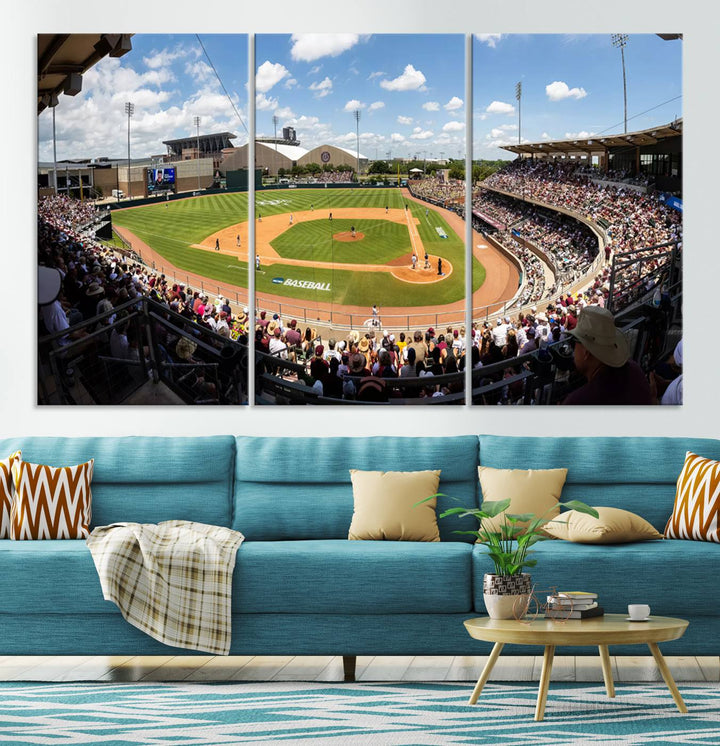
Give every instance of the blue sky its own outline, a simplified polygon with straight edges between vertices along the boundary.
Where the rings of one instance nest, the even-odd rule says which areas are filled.
[[[360,152],[371,159],[391,156],[456,157],[464,156],[464,39],[463,35],[407,34],[341,34],[257,35],[256,40],[257,134],[273,135],[272,115],[279,116],[278,132],[285,125],[294,125],[303,148],[328,143],[356,149],[354,110],[360,109]],[[131,152],[135,158],[164,153],[163,140],[194,134],[193,116],[201,116],[201,133],[228,131],[238,134],[235,145],[246,143],[246,132],[234,108],[247,125],[247,35],[204,35],[199,36],[233,103],[228,100],[195,35],[135,34],[132,51],[120,59],[104,58],[84,76],[82,93],[75,97],[61,96],[56,115],[58,159],[127,155],[126,100],[136,104],[131,127]],[[499,145],[518,142],[515,84],[522,80],[522,138],[532,141],[623,131],[622,71],[619,50],[613,47],[609,35],[492,34],[474,36],[474,158],[512,158]],[[640,129],[666,123],[682,113],[682,42],[661,40],[656,34],[630,34],[625,51],[628,86],[628,130]],[[39,161],[52,161],[51,113],[48,109],[38,117]]]
[[[518,80],[522,82],[521,139],[530,142],[624,132],[624,124],[621,52],[612,46],[610,34],[577,35],[527,34],[475,35],[473,51],[473,133],[475,158],[508,158],[513,156],[500,148],[500,144],[516,144],[518,140],[518,117],[515,87]],[[667,123],[682,115],[682,41],[665,41],[655,34],[629,34],[625,50],[627,88],[628,132]]]
[[[360,152],[371,159],[395,156],[459,157],[464,153],[464,82],[465,78],[464,39],[462,35],[361,34],[337,34],[257,35],[256,40],[257,133],[273,136],[272,115],[279,116],[278,133],[284,125],[294,126],[302,146],[308,149],[326,143],[347,147],[354,151],[356,147],[356,125],[352,111],[360,110]]]
[[[132,38],[133,49],[121,58],[105,58],[83,75],[83,91],[75,97],[61,95],[56,111],[57,159],[88,157],[125,157],[127,152],[127,119],[124,102],[131,101],[136,105],[131,124],[131,156],[138,157],[162,154],[167,150],[161,141],[195,134],[194,117],[201,117],[200,133],[228,131],[238,135],[235,146],[247,142],[246,132],[233,106],[247,126],[247,80],[248,36],[200,34],[200,40],[233,102],[229,101],[195,35],[169,35],[135,34]],[[52,113],[47,108],[38,118],[38,160],[52,161]]]

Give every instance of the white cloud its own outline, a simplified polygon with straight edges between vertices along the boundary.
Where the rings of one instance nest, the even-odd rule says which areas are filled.
[[[404,125],[408,125],[412,124],[413,120],[413,118],[412,117],[408,117],[401,115],[400,114],[397,118],[397,122]]]
[[[426,140],[433,137],[434,135],[433,131],[427,130],[421,130],[421,128],[416,128],[413,133],[410,137],[410,139],[417,140]]]
[[[444,132],[458,132],[464,130],[465,126],[463,122],[457,121],[451,121],[447,123],[442,128]]]
[[[394,79],[390,80],[382,80],[379,85],[386,90],[397,91],[424,90],[424,86],[426,79],[424,75],[420,70],[416,70],[412,64],[408,64],[401,75]]]
[[[351,112],[356,110],[365,109],[365,104],[356,99],[352,99],[347,102],[342,110],[346,112]]]
[[[321,82],[314,81],[308,88],[316,93],[313,94],[315,98],[322,98],[332,93],[333,82],[327,75]]]
[[[197,60],[192,62],[188,62],[185,66],[185,73],[189,75],[197,82],[201,83],[210,80],[214,77],[214,73],[209,65],[203,60]],[[170,70],[159,70],[158,74],[162,76],[171,75]],[[174,79],[174,75],[171,79],[169,76],[167,80]]]
[[[282,119],[290,119],[295,117],[294,113],[290,107],[283,107],[278,109],[273,113],[277,116]]]
[[[256,108],[261,111],[274,110],[278,107],[279,102],[277,98],[271,98],[267,97],[264,93],[256,93]]]
[[[499,101],[493,101],[486,109],[485,111],[490,114],[507,114],[509,115],[515,113],[515,107],[511,104]]]
[[[506,124],[500,125],[499,129],[503,131],[513,131],[518,129],[518,125],[514,124],[508,124],[510,123]]]
[[[404,142],[405,138],[402,134],[398,133],[392,133],[390,137],[391,141],[394,143]]]
[[[497,44],[502,38],[504,34],[475,34],[475,37],[479,42],[487,44],[490,48],[495,48]]]
[[[180,47],[172,51],[166,49],[158,52],[155,52],[150,56],[142,58],[144,63],[150,70],[164,68],[170,66],[173,62],[186,56],[186,53]]]
[[[579,99],[584,98],[587,94],[584,88],[579,87],[569,88],[565,82],[561,81],[555,81],[546,86],[546,96],[552,101],[560,101],[569,98]]]
[[[367,79],[372,80],[376,78],[387,74],[386,72],[382,71],[375,71],[370,73]]]
[[[307,74],[310,75],[315,75],[319,73],[322,68],[322,65],[317,65],[315,66],[314,66],[309,70]]]
[[[244,135],[239,131],[237,117],[214,75],[206,76],[204,66],[200,64],[196,47],[179,45],[170,52],[159,51],[130,65],[125,59],[107,57],[84,74],[83,89],[76,97],[65,97],[62,103],[62,116],[57,118],[58,159],[105,156],[114,157],[127,151],[127,117],[124,112],[124,102],[131,101],[136,105],[131,127],[131,149],[133,157],[144,157],[162,152],[161,140],[194,134],[193,117],[200,116],[202,132],[237,131],[236,146],[244,143]],[[48,109],[38,117],[38,158],[42,161],[52,161],[52,112]],[[230,88],[230,97],[244,119],[247,115],[238,92]],[[176,82],[181,76],[186,90],[182,92]],[[171,82],[171,86],[161,85],[162,81]]]
[[[565,132],[565,139],[574,140],[578,140],[587,139],[593,136],[595,132],[581,131],[576,133],[570,132]]]
[[[444,109],[448,111],[454,111],[459,109],[463,107],[463,100],[456,96],[454,96],[444,105]]]
[[[283,86],[284,88],[289,90],[296,86],[299,82],[294,78],[288,78],[285,82]]]
[[[280,63],[271,63],[268,59],[258,67],[256,77],[256,91],[264,93],[270,90],[279,82],[290,74],[288,70]]]
[[[292,43],[291,54],[292,60],[310,62],[325,56],[335,57],[356,45],[360,40],[360,35],[347,33],[337,34],[313,33],[309,34],[293,34],[291,38]]]
[[[541,139],[545,140],[549,140],[552,139],[550,135],[546,132],[543,132],[541,135]]]
[[[427,111],[439,111],[440,106],[439,102],[430,101],[424,103],[421,107]]]
[[[368,111],[372,112],[373,111],[379,110],[385,107],[385,103],[381,101],[378,101],[371,103],[368,108]]]

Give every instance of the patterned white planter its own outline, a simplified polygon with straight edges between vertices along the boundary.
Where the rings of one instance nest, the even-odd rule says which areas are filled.
[[[483,580],[484,601],[489,617],[493,619],[521,619],[527,611],[532,590],[531,576],[527,573],[511,576],[502,576],[486,573]]]

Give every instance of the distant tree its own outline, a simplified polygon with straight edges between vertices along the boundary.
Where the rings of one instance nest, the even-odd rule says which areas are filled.
[[[335,167],[330,163],[324,163],[322,167],[323,172],[331,172],[335,170]]]
[[[350,165],[346,163],[342,163],[337,167],[337,171],[340,172],[345,172],[352,171],[354,170],[353,166]]]
[[[285,176],[287,172],[285,168],[284,167],[280,167],[278,170],[278,175],[279,177],[283,177]]]
[[[462,180],[465,178],[465,170],[464,166],[457,162],[450,164],[449,173],[449,178],[453,179]]]
[[[313,162],[306,165],[305,168],[307,173],[314,175],[318,174],[322,172],[322,165]]]
[[[368,174],[386,174],[391,172],[391,168],[387,162],[383,160],[376,160],[371,163],[368,169]]]

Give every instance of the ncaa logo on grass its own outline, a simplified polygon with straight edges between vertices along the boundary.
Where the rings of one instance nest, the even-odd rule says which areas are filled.
[[[272,283],[275,284],[283,284],[284,282],[284,278],[282,277],[276,277],[272,278]]]

